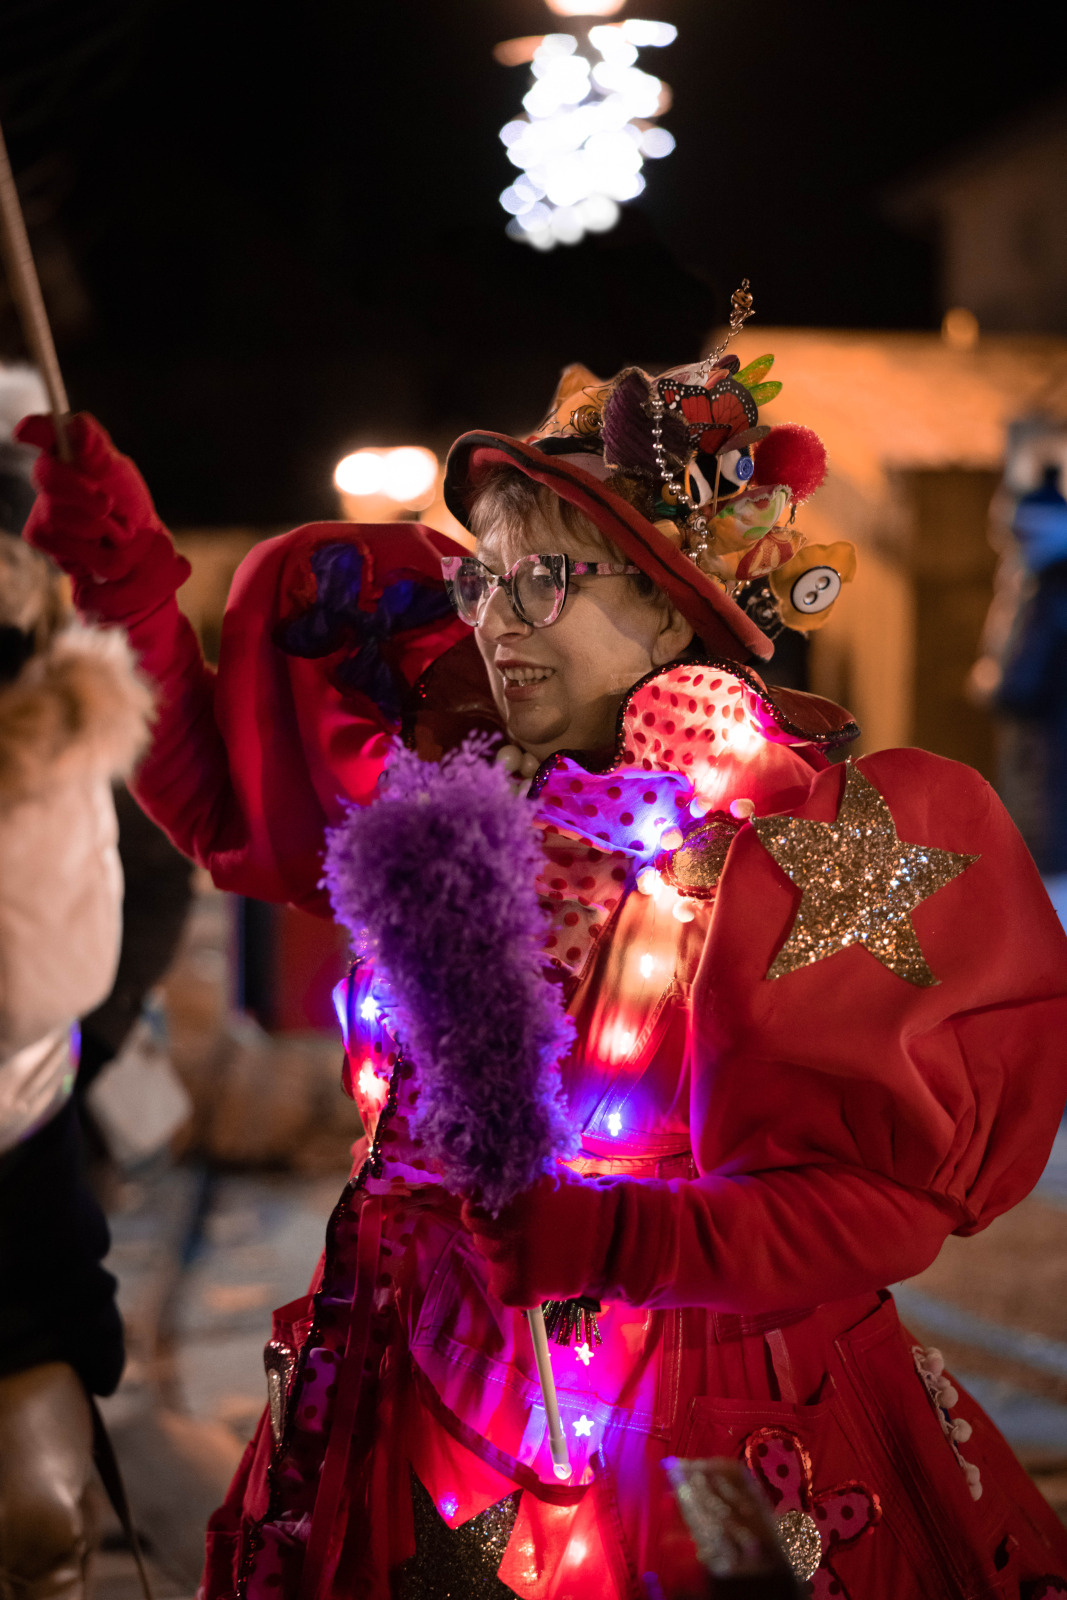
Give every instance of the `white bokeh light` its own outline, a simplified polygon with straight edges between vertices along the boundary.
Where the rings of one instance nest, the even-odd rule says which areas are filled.
[[[660,159],[670,154],[675,148],[675,140],[672,134],[666,129],[655,126],[646,129],[642,134],[640,142],[640,149],[643,156],[647,159]]]
[[[359,496],[381,493],[383,463],[382,452],[364,448],[345,457],[338,463],[334,473],[334,480],[337,487],[346,493]]]
[[[499,135],[519,176],[500,193],[500,204],[510,215],[507,234],[544,251],[558,244],[577,244],[587,233],[606,232],[618,222],[620,205],[635,198],[646,187],[642,169],[645,159],[661,159],[674,149],[673,135],[650,123],[669,106],[670,92],[660,79],[636,66],[638,49],[672,44],[678,32],[671,24],[630,18],[623,22],[593,25],[587,42],[572,34],[550,33],[539,41],[530,61],[532,81],[522,101],[526,115],[509,120]],[[612,15],[620,5],[582,6],[581,15]],[[578,11],[552,7],[561,14],[576,15]]]
[[[386,454],[383,462],[382,489],[389,498],[399,503],[414,505],[429,497],[436,483],[437,459],[432,451],[420,447],[408,446],[393,449]]]
[[[677,36],[677,29],[671,24],[658,21],[639,19],[627,19],[618,25],[621,33],[631,43],[639,47],[651,46],[663,47],[673,43]]]
[[[337,464],[334,473],[335,486],[344,494],[356,498],[379,497],[409,508],[421,508],[432,499],[436,483],[438,463],[434,452],[423,447],[404,446],[388,449],[360,449],[346,456]]]

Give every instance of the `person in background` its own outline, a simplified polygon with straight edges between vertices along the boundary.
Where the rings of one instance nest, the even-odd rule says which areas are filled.
[[[33,450],[15,440],[13,434],[14,426],[28,409],[42,410],[47,408],[48,400],[41,380],[35,369],[23,364],[6,364],[0,361],[0,529],[14,535],[20,534],[34,502],[34,491],[30,477],[34,456]]]
[[[0,532],[0,1594],[26,1600],[82,1594],[92,1537],[86,1504],[93,1472],[92,1419],[87,1393],[106,1395],[116,1388],[123,1366],[123,1341],[113,1278],[101,1264],[110,1243],[105,1218],[86,1184],[72,1093],[78,1064],[78,1018],[104,1000],[114,982],[121,935],[122,882],[111,782],[129,771],[146,738],[152,700],[121,632],[90,629],[71,621],[53,565],[17,538]]]
[[[75,1094],[92,1186],[106,1207],[116,1179],[116,1168],[106,1129],[101,1127],[86,1092],[124,1049],[143,1013],[149,993],[160,983],[174,960],[193,898],[193,863],[170,843],[165,834],[148,819],[126,787],[120,784],[112,790],[118,824],[118,849],[124,881],[121,948],[114,985],[104,1000],[80,1021],[80,1059]]]
[[[75,1094],[92,1186],[103,1196],[113,1180],[113,1165],[106,1137],[88,1104],[87,1091],[105,1067],[118,1056],[139,1018],[147,995],[164,975],[174,957],[192,899],[192,864],[145,815],[122,782],[112,786],[118,825],[118,851],[123,875],[122,942],[114,985],[102,1002],[80,1020],[80,1052]],[[48,402],[41,378],[31,365],[0,363],[0,531],[20,536],[36,496],[30,474],[37,452],[13,438],[14,424],[28,411],[46,409]]]
[[[1041,486],[1019,500],[1011,527],[1035,586],[1017,621],[994,702],[998,711],[1037,727],[1039,759],[1034,799],[1036,824],[1029,842],[1060,920],[1067,926],[1067,502],[1061,490],[1059,465],[1046,465]]]

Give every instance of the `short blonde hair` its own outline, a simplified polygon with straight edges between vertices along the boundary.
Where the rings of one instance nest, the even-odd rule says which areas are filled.
[[[560,522],[569,536],[593,559],[624,565],[630,564],[625,556],[579,507],[557,495],[548,485],[538,483],[514,467],[501,466],[490,471],[482,481],[471,502],[468,515],[468,524],[480,546],[492,546],[509,535],[518,538],[527,533],[531,523],[542,523],[548,528]],[[666,595],[643,571],[628,580],[641,596],[650,601],[662,600],[666,605]],[[616,473],[608,482],[608,486],[647,515],[645,508],[634,496],[634,487],[638,481]]]

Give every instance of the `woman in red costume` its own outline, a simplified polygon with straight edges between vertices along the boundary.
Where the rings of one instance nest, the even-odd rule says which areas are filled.
[[[235,577],[215,676],[173,598],[186,573],[135,469],[88,417],[72,421],[73,465],[57,462],[48,420],[28,420],[20,437],[43,448],[29,536],[66,566],[86,614],[125,627],[161,698],[153,745],[135,783],[142,806],[227,889],[331,913],[320,885],[325,832],[352,802],[370,802],[398,734],[430,761],[479,728],[504,736],[499,756],[528,790],[545,842],[539,893],[553,920],[546,947],[577,1032],[562,1074],[581,1154],[492,1218],[444,1191],[411,1128],[419,1077],[398,1052],[365,964],[341,993],[349,1091],[358,1099],[369,1139],[334,1213],[310,1296],[278,1312],[267,1353],[269,1409],[210,1533],[204,1595],[388,1600],[453,1595],[596,1600],[692,1593],[692,1550],[679,1536],[662,1458],[726,1456],[745,1462],[767,1493],[795,1570],[815,1595],[867,1600],[1046,1599],[1067,1593],[1067,1536],[981,1411],[902,1330],[886,1285],[925,1269],[950,1233],[975,1233],[1029,1192],[1042,1170],[1067,1091],[1063,1054],[1067,945],[1025,849],[989,787],[971,770],[915,749],[831,765],[825,753],[856,733],[846,712],[812,696],[768,689],[745,662],[771,655],[764,625],[816,623],[851,572],[849,547],[805,548],[791,512],[821,478],[820,446],[806,431],[759,424],[768,360],[743,370],[720,353],[657,380],[632,370],[604,387],[573,373],[536,438],[466,434],[449,457],[448,502],[478,537],[477,556],[424,526],[311,525],[257,547]],[[572,1478],[553,1473],[523,1308],[548,1301],[571,1341],[552,1350]]]

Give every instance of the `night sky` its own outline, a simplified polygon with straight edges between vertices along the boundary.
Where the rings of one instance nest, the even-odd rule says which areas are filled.
[[[506,239],[497,194],[515,176],[496,133],[519,109],[529,70],[496,65],[492,45],[514,35],[566,28],[539,0],[310,0],[286,10],[234,0],[1,0],[0,110],[56,317],[57,341],[73,404],[95,411],[145,470],[164,515],[179,526],[243,523],[277,527],[334,511],[329,474],[339,454],[359,444],[419,441],[441,449],[467,426],[526,429],[545,406],[561,364],[578,358],[606,375],[627,362],[672,364],[694,356],[739,278],[749,275],[765,324],[935,328],[941,315],[934,241],[902,234],[885,216],[886,189],[1057,93],[1064,69],[1032,30],[978,29],[974,8],[960,4],[798,4],[796,0],[629,0],[623,15],[661,17],[680,28],[673,47],[642,52],[640,64],[672,85],[675,154],[645,167],[649,186],[615,231],[544,255]],[[0,356],[22,353],[9,307],[0,314]]]

